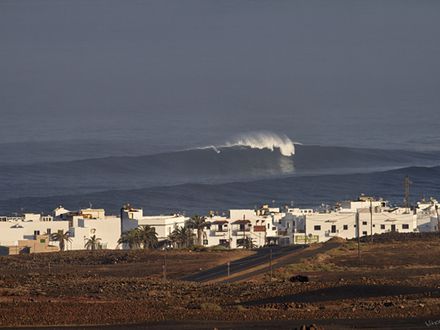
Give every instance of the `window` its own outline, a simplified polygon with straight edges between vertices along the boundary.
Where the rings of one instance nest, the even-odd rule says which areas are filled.
[[[380,227],[383,231],[385,229],[385,225],[383,224],[382,223]]]
[[[40,235],[40,231],[39,230],[35,230],[34,232],[34,236],[36,236]]]
[[[315,231],[317,231],[321,230],[321,226],[319,225],[315,225],[314,228]]]
[[[229,243],[228,240],[224,239],[220,239],[219,241],[219,245],[226,246],[224,247],[229,247]]]
[[[343,230],[348,230],[348,225],[343,225]]]
[[[364,221],[363,220],[362,225],[367,225],[367,223],[368,222]]]
[[[367,231],[363,231],[362,234],[364,236],[366,236],[367,235]]]
[[[51,228],[47,228],[46,233],[48,234],[46,235],[51,235]]]
[[[409,229],[409,225],[407,224],[402,224],[402,229]]]

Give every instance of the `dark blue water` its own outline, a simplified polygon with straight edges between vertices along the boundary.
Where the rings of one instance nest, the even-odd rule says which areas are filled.
[[[175,212],[204,213],[210,210],[224,211],[230,208],[245,208],[268,202],[277,205],[293,205],[305,207],[317,207],[322,203],[329,204],[345,199],[355,198],[362,193],[382,197],[399,204],[403,201],[403,180],[407,174],[413,183],[411,190],[413,202],[422,197],[438,196],[440,192],[440,152],[434,151],[419,152],[404,150],[390,150],[304,145],[296,145],[294,155],[288,153],[291,143],[287,140],[271,150],[263,147],[267,136],[263,136],[263,145],[221,145],[217,147],[182,149],[176,151],[156,152],[140,155],[138,149],[122,149],[102,143],[101,148],[94,146],[90,150],[54,144],[39,146],[47,152],[51,148],[59,154],[59,160],[39,154],[33,158],[28,154],[20,159],[19,146],[12,153],[9,145],[9,157],[0,161],[0,213],[10,213],[23,210],[42,212],[48,212],[60,204],[68,208],[75,209],[92,204],[116,213],[123,203],[129,203],[141,207],[149,214]],[[80,158],[92,152],[97,158]],[[98,149],[102,154],[93,151]]]

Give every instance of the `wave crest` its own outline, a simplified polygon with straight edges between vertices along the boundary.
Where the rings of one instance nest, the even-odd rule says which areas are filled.
[[[288,157],[295,155],[295,146],[293,141],[289,139],[286,135],[280,135],[272,133],[266,132],[260,132],[258,133],[252,133],[240,135],[236,137],[231,141],[222,146],[219,146],[216,148],[227,147],[244,146],[257,149],[268,149],[272,151],[275,149],[279,149],[282,155]]]

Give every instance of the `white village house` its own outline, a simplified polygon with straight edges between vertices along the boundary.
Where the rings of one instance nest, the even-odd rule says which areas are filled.
[[[82,209],[76,212],[71,212],[59,206],[53,213],[58,215],[57,219],[64,221],[68,221],[69,225],[69,230],[71,241],[66,244],[66,249],[71,250],[84,250],[87,240],[94,236],[99,240],[101,248],[106,249],[119,249],[118,242],[121,235],[121,221],[119,216],[110,215],[106,215],[104,209],[91,209],[93,208]]]
[[[240,247],[244,239],[251,239],[255,247],[261,247],[270,244],[278,244],[278,232],[277,223],[283,216],[279,208],[270,208],[266,205],[256,210],[252,209],[233,209],[229,210],[229,217],[211,216],[206,219],[207,225],[204,231],[203,245],[210,246],[221,245],[232,248]]]
[[[49,215],[43,215],[32,213],[24,213],[23,215],[17,216],[0,216],[0,246],[3,247],[0,252],[0,254],[16,254],[26,250],[30,252],[44,252],[47,250],[54,250],[49,248],[49,243],[58,249],[58,242],[49,242],[49,236],[52,234],[60,231],[65,232],[69,230],[69,223],[66,221],[54,221],[53,217]]]
[[[405,208],[393,208],[389,207],[387,202],[382,200],[375,200],[368,197],[362,196],[356,201],[344,201],[334,210],[327,210],[319,212],[313,211],[291,213],[288,221],[282,221],[283,225],[283,229],[286,229],[286,223],[290,224],[290,228],[293,228],[293,243],[318,242],[323,242],[337,236],[346,239],[350,239],[364,236],[384,233],[393,231],[398,232],[413,232],[418,231],[417,226],[417,216],[411,211]]]
[[[189,217],[177,214],[168,215],[148,216],[144,216],[142,208],[134,208],[126,204],[121,210],[122,226],[122,233],[136,228],[140,226],[148,225],[154,228],[157,234],[158,240],[161,241],[168,239],[169,235],[178,227],[184,227],[185,222],[189,220]]]

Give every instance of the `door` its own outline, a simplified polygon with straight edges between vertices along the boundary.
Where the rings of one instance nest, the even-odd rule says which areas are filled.
[[[396,225],[392,224],[394,225],[391,225],[391,231],[394,231],[392,232],[396,231]]]
[[[336,225],[332,225],[331,228],[331,233],[336,233]]]

